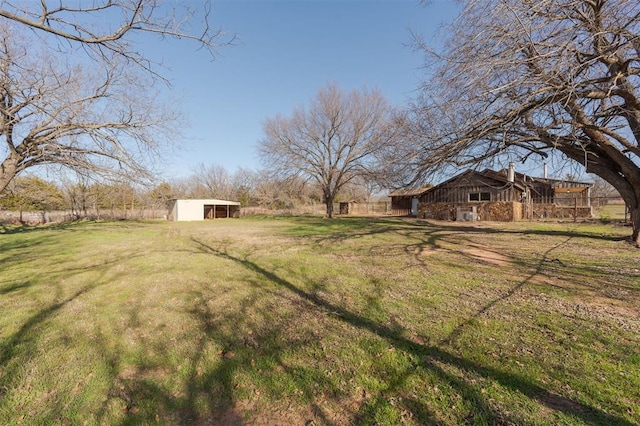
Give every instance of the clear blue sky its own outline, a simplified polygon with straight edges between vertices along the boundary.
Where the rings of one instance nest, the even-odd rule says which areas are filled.
[[[190,120],[184,132],[186,140],[176,142],[186,149],[166,166],[166,179],[191,175],[197,164],[224,166],[231,174],[239,167],[257,170],[261,165],[256,153],[257,142],[263,137],[262,124],[264,120],[277,114],[289,115],[296,107],[304,105],[325,85],[334,83],[346,90],[363,88],[378,88],[392,105],[403,105],[413,96],[423,74],[421,55],[409,46],[411,42],[410,29],[430,39],[439,31],[442,23],[454,20],[458,10],[453,1],[437,0],[421,5],[415,0],[214,0],[213,24],[238,35],[236,46],[221,48],[215,60],[188,42],[165,41],[154,46],[154,51],[159,50],[168,69],[162,73],[172,81],[171,96],[179,100],[179,108]]]

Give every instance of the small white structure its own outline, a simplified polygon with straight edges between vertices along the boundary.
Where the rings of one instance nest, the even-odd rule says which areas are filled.
[[[168,219],[174,221],[196,221],[208,219],[225,218],[236,218],[240,217],[240,202],[214,199],[174,199],[169,202],[169,212]]]

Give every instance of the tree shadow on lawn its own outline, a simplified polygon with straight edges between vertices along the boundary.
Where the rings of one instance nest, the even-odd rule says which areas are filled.
[[[67,267],[46,272],[46,280],[39,281],[31,280],[17,282],[5,287],[0,287],[0,295],[5,295],[37,284],[43,286],[49,295],[55,290],[55,298],[59,300],[40,310],[26,320],[16,332],[0,344],[0,366],[6,364],[13,356],[16,345],[23,343],[32,331],[69,303],[116,278],[112,276],[107,277],[107,273],[125,259],[130,260],[141,255],[137,255],[131,255],[121,258],[114,258],[107,262],[102,262],[98,264],[78,267]],[[101,272],[99,277],[90,284],[85,285],[68,297],[62,297],[63,289],[60,284],[56,285],[57,279],[66,281],[73,275],[85,273],[88,269]],[[123,270],[120,275],[126,274]]]
[[[401,218],[360,218],[354,222],[356,227],[351,227],[349,220],[343,220],[341,225],[333,230],[328,227],[326,232],[301,232],[308,226],[314,226],[310,219],[298,226],[294,226],[295,231],[292,235],[309,239],[319,246],[324,248],[350,241],[355,241],[360,238],[396,234],[416,242],[412,244],[401,243],[394,245],[386,244],[378,248],[374,246],[369,249],[377,256],[394,256],[397,249],[414,256],[418,263],[424,264],[423,254],[442,250],[461,255],[469,260],[471,265],[493,263],[498,266],[512,266],[527,267],[532,261],[517,258],[509,253],[508,247],[488,247],[484,244],[472,240],[487,235],[523,237],[533,235],[572,239],[584,238],[599,241],[626,241],[626,237],[603,235],[575,230],[519,229],[503,229],[482,222],[475,225],[453,222],[435,222],[426,220]],[[582,283],[595,276],[609,277],[612,271],[588,263],[570,269],[575,283]],[[537,274],[549,270],[551,266],[567,266],[560,259],[548,257],[548,253],[541,254],[545,267],[538,264],[535,268]],[[640,271],[630,264],[628,270],[623,271],[626,275],[640,278]],[[640,287],[621,286],[630,291],[640,291]],[[556,275],[563,275],[565,271]]]
[[[42,256],[41,248],[45,248],[49,249],[51,245],[56,243],[57,239],[54,234],[50,233],[37,234],[31,235],[25,239],[4,238],[0,233],[0,260],[4,268],[8,268],[14,265],[36,261]]]
[[[260,309],[261,293],[252,293],[231,309],[218,310],[209,303],[209,299],[226,296],[213,288],[204,288],[189,295],[193,299],[180,314],[188,314],[196,323],[195,332],[190,332],[183,337],[188,341],[170,341],[154,334],[141,340],[137,347],[140,352],[134,363],[122,359],[123,349],[106,340],[97,343],[102,347],[110,367],[111,386],[105,401],[97,414],[98,422],[112,421],[112,404],[116,403],[127,416],[118,424],[125,425],[152,424],[211,425],[224,425],[233,426],[248,423],[255,425],[288,424],[303,424],[313,413],[302,416],[296,412],[287,413],[284,405],[257,408],[262,418],[251,418],[256,398],[251,398],[254,392],[265,389],[264,383],[239,383],[237,373],[259,375],[259,370],[277,368],[283,376],[295,377],[299,372],[293,370],[282,360],[281,353],[306,345],[313,336],[286,340],[287,346],[279,345],[282,321],[274,317],[265,324],[248,325],[247,320],[256,309]],[[189,355],[180,361],[179,368],[157,354],[168,354],[180,344],[195,344]],[[178,378],[177,388],[166,383],[166,377]],[[131,309],[130,322],[135,323],[138,309]],[[268,316],[273,313],[263,308],[261,315]],[[273,375],[269,372],[267,379]]]
[[[233,396],[237,388],[232,375],[236,370],[247,367],[243,359],[227,357],[212,370],[204,370],[200,364],[206,357],[208,342],[213,339],[219,342],[223,334],[216,327],[217,322],[221,320],[218,314],[210,311],[204,300],[190,309],[189,313],[198,321],[198,325],[203,334],[194,338],[196,346],[193,356],[185,358],[179,362],[184,365],[182,372],[166,371],[168,367],[159,354],[166,354],[173,350],[176,343],[153,336],[148,338],[142,338],[136,349],[140,352],[134,363],[123,359],[127,350],[109,340],[97,342],[103,349],[109,371],[110,385],[101,407],[95,415],[101,425],[107,422],[113,423],[113,404],[124,416],[118,425],[159,424],[194,425],[242,425],[244,420],[239,413],[229,408],[233,403]],[[165,382],[165,377],[175,377],[183,379],[185,386],[174,388]],[[137,316],[134,309],[131,316]],[[235,319],[227,317],[231,322]]]
[[[61,222],[59,223],[54,223],[39,225],[14,225],[0,224],[0,235],[24,234],[42,231],[51,230],[64,230],[69,228],[77,224],[73,222]]]
[[[528,276],[525,280],[494,303],[509,297],[527,284],[546,287],[555,287],[559,290],[571,292],[577,296],[590,298],[597,294],[606,299],[626,300],[632,295],[640,296],[640,285],[629,284],[635,279],[640,279],[640,270],[632,263],[613,271],[606,263],[593,263],[588,255],[583,262],[564,262],[552,254],[555,249],[572,244],[579,245],[582,238],[600,241],[623,241],[627,238],[570,230],[504,229],[484,223],[473,225],[465,223],[438,222],[401,218],[390,219],[364,218],[372,224],[369,229],[363,226],[363,221],[358,222],[358,228],[351,231],[347,228],[336,233],[309,237],[324,248],[365,237],[396,234],[402,236],[402,242],[369,247],[369,252],[376,257],[393,257],[400,254],[412,256],[415,261],[412,266],[420,267],[429,272],[427,257],[439,252],[455,255],[450,257],[439,256],[439,263],[458,269],[463,265],[468,269],[475,267],[498,267],[502,269],[499,276],[509,276],[509,269],[516,280],[520,281],[519,276]],[[512,244],[521,244],[515,238],[536,235],[555,238],[550,248],[543,252],[544,247],[538,247],[529,253],[514,254],[508,247]],[[483,242],[485,236],[507,235],[508,239],[502,238],[502,245]],[[615,281],[613,275],[624,275],[627,279]],[[415,242],[407,244],[407,240]]]
[[[360,237],[371,236],[379,234],[385,234],[416,226],[416,222],[396,218],[362,217],[341,217],[333,219],[298,217],[292,219],[293,226],[288,227],[286,233],[288,235],[300,238],[311,239],[319,244],[333,244]]]
[[[450,334],[447,339],[447,343],[450,343],[457,339],[464,329],[501,302],[502,302],[508,299],[520,290],[527,284],[531,284],[533,279],[542,273],[544,264],[549,261],[549,256],[551,252],[560,246],[569,243],[573,237],[569,237],[563,242],[546,250],[537,265],[534,271],[532,272],[525,278],[508,289],[508,291],[496,298],[490,301],[485,304],[465,321],[456,327]]]
[[[554,236],[573,238],[584,238],[607,241],[623,241],[628,238],[624,236],[608,235],[602,235],[591,232],[580,231],[579,228],[584,225],[580,223],[559,223],[568,227],[568,229],[529,229],[525,228],[525,224],[531,224],[531,222],[507,222],[514,224],[522,223],[523,229],[503,229],[497,228],[491,225],[496,225],[505,224],[502,222],[475,222],[475,224],[466,222],[455,222],[433,221],[425,219],[414,219],[415,227],[424,227],[436,230],[445,231],[481,234],[514,234],[531,235]],[[532,223],[538,224],[536,221]]]
[[[247,422],[254,424],[298,424],[302,420],[313,418],[325,424],[374,423],[394,395],[400,393],[413,376],[415,368],[427,371],[449,385],[471,406],[470,415],[488,424],[506,424],[518,421],[495,407],[479,386],[465,375],[479,376],[495,382],[514,393],[520,393],[553,411],[577,418],[586,424],[633,424],[624,419],[558,394],[527,378],[462,357],[437,345],[425,344],[422,339],[406,338],[406,331],[397,325],[385,325],[333,302],[322,296],[322,283],[308,283],[312,290],[304,290],[282,276],[249,259],[237,256],[226,249],[192,238],[197,251],[232,262],[261,278],[254,283],[263,292],[273,291],[276,297],[285,297],[300,308],[298,312],[313,311],[321,317],[328,317],[385,341],[394,349],[406,354],[414,365],[382,378],[385,389],[354,402],[324,371],[313,368],[288,364],[282,356],[283,352],[316,344],[323,336],[311,335],[294,339],[278,340],[283,319],[259,304],[258,295],[253,294],[245,298],[236,312],[217,313],[207,303],[208,294],[198,295],[199,299],[188,308],[187,313],[196,320],[202,334],[196,338],[197,349],[192,357],[185,359],[187,369],[177,377],[185,377],[185,390],[177,394],[163,386],[156,375],[163,366],[142,357],[133,367],[136,371],[122,373],[119,348],[109,341],[95,341],[110,368],[111,382],[107,403],[116,399],[125,406],[126,416],[122,425],[160,422],[201,425],[208,424],[237,425]],[[309,412],[286,412],[286,403],[278,407],[253,407],[246,393],[255,390],[238,388],[237,373],[270,366],[276,368],[302,392],[310,407]],[[36,344],[32,335],[68,303],[105,283],[106,277],[50,305],[28,319],[21,328],[0,346],[0,365],[4,367],[1,385],[15,380],[18,363],[29,358]],[[417,242],[404,248],[419,260],[419,252],[426,247],[440,247],[448,232],[460,232],[461,227],[426,226],[418,221],[383,222],[390,229],[376,228],[372,233],[393,232],[407,233]],[[438,423],[437,416],[426,402],[412,396],[404,396],[394,401],[421,423]],[[255,327],[251,336],[235,333],[254,309],[262,309],[261,314],[269,319],[263,327]],[[208,344],[213,341],[221,345],[220,362],[210,369],[201,369]],[[474,318],[515,293],[532,279],[527,277],[498,298],[483,305]],[[157,354],[169,351],[174,342],[159,340],[159,336],[142,342]],[[319,400],[315,383],[327,392],[327,397],[345,421],[339,421]],[[253,413],[267,414],[270,409],[282,411],[271,419],[245,419]],[[97,415],[98,420],[112,419],[105,404]],[[468,232],[502,232],[495,230],[469,227]],[[144,408],[145,403],[164,417],[154,418],[153,412]],[[539,271],[552,249],[537,264],[535,272]],[[277,290],[264,289],[263,281],[271,282]],[[259,383],[260,390],[269,389],[269,381]],[[355,236],[368,234],[365,228],[359,228]],[[377,302],[374,298],[366,302],[375,310]],[[64,413],[68,409],[60,405],[54,412]],[[338,238],[349,238],[354,233],[344,232]],[[238,394],[243,392],[245,396],[238,407]],[[107,271],[113,265],[94,265]],[[136,309],[132,309],[131,321],[136,322]],[[460,330],[454,330],[451,339],[455,339]],[[465,374],[455,374],[451,370],[459,370]],[[287,318],[295,322],[303,318]]]
[[[85,265],[76,267],[66,267],[59,269],[54,269],[46,271],[46,282],[54,282],[59,278],[63,279],[73,274],[80,274],[89,271],[99,270],[116,266],[126,259],[127,261],[144,256],[141,254],[133,254],[120,258],[112,258],[111,260],[98,263]],[[0,280],[0,295],[7,295],[21,290],[25,290],[37,285],[43,285],[43,280],[39,278],[26,279],[19,282],[14,279]],[[14,265],[36,263],[41,255],[40,253],[28,253],[22,254],[12,255],[8,263]],[[39,261],[41,267],[43,265],[42,261]]]
[[[224,250],[216,248],[192,237],[200,251],[237,263],[289,292],[307,303],[310,308],[319,310],[325,315],[331,315],[348,325],[367,332],[384,339],[396,349],[408,354],[416,361],[416,366],[433,373],[459,392],[465,400],[471,403],[473,407],[472,416],[478,416],[490,424],[503,424],[515,421],[506,413],[496,411],[476,385],[447,371],[448,366],[495,381],[504,387],[527,396],[554,411],[578,418],[586,424],[607,424],[632,425],[628,421],[548,390],[543,387],[521,376],[477,363],[454,354],[439,347],[414,341],[403,336],[402,330],[384,325],[330,302],[317,293],[305,291],[287,280],[250,260],[237,257]],[[387,391],[379,394],[362,405],[353,416],[352,421],[368,423],[374,422],[380,406],[385,402],[389,392],[399,388],[412,373],[408,371],[387,382]],[[405,409],[422,422],[434,422],[434,415],[426,404],[416,399],[408,398],[401,401]],[[321,407],[314,407],[316,412],[322,412]]]
[[[629,285],[617,281],[613,287],[611,268],[593,263],[587,254],[584,262],[574,262],[566,263],[551,254],[557,248],[571,244],[579,244],[579,238],[593,239],[597,241],[625,241],[627,237],[604,236],[586,232],[576,232],[568,230],[542,230],[528,229],[516,230],[487,227],[482,223],[478,226],[459,224],[436,223],[423,220],[408,219],[401,219],[394,221],[384,221],[394,226],[376,228],[368,232],[354,232],[351,236],[347,233],[334,236],[327,236],[322,240],[337,243],[367,235],[390,234],[395,233],[415,242],[411,244],[386,245],[379,248],[374,246],[370,250],[376,256],[396,256],[396,250],[414,257],[417,265],[425,266],[425,256],[440,251],[463,257],[467,266],[488,266],[510,268],[514,271],[524,271],[528,276],[522,284],[516,287],[516,291],[525,284],[539,284],[541,277],[550,276],[572,283],[572,292],[581,293],[580,289],[600,294],[606,298],[626,300],[628,293],[640,294],[640,285]],[[509,252],[508,246],[495,246],[484,244],[481,237],[485,235],[506,235],[521,236],[536,235],[562,238],[545,251],[537,254],[534,250],[530,254],[539,260],[521,258]],[[635,264],[628,264],[621,273],[631,282],[635,279],[640,279],[640,271]],[[461,265],[458,259],[451,261],[451,266],[459,269]],[[508,241],[504,244],[518,244],[518,241]],[[446,265],[447,259],[440,262]],[[566,291],[568,287],[561,287]]]
[[[581,223],[565,223],[570,229],[526,229],[523,222],[523,229],[502,229],[491,224],[503,224],[499,222],[462,222],[438,221],[401,217],[384,218],[376,217],[360,217],[340,218],[332,220],[315,218],[300,218],[296,217],[294,221],[295,224],[288,233],[294,236],[302,236],[312,238],[320,242],[338,242],[360,237],[403,231],[423,231],[428,230],[432,233],[452,232],[470,234],[499,234],[532,235],[584,238],[607,241],[626,241],[628,236],[602,235],[591,232],[580,231]]]
[[[90,222],[70,222],[39,226],[22,226],[13,228],[4,226],[5,230],[0,232],[0,261],[3,267],[7,269],[13,268],[22,269],[29,273],[34,273],[33,265],[38,265],[39,270],[50,263],[54,265],[57,261],[56,256],[61,250],[66,248],[63,241],[59,237],[58,233],[53,231],[87,231],[86,225]],[[19,289],[28,287],[30,283],[28,279],[21,284],[13,284],[7,287],[3,287],[3,283],[8,283],[13,280],[0,280],[0,295]],[[14,234],[20,235],[25,234],[25,238],[17,237],[3,237],[3,235],[12,235]],[[85,265],[81,269],[94,269],[93,265]],[[102,264],[94,266],[100,268]],[[69,268],[66,272],[73,271]]]
[[[117,220],[78,220],[59,222],[52,222],[44,224],[31,225],[27,224],[23,225],[14,225],[0,224],[0,235],[24,234],[28,234],[49,231],[86,231],[88,226],[99,225],[101,226],[107,223],[111,226],[116,226],[121,229],[134,228],[146,225],[151,225],[155,222],[152,220],[138,219]]]
[[[0,346],[0,365],[7,366],[15,357],[23,355],[26,356],[32,351],[35,344],[35,336],[31,336],[34,330],[44,323],[58,311],[74,300],[91,291],[96,285],[89,285],[83,287],[70,296],[39,311],[22,324],[20,328],[3,342]],[[12,378],[11,371],[3,377],[3,381],[10,382]],[[26,348],[19,347],[26,345]]]
[[[114,258],[107,262],[79,267],[65,267],[47,272],[44,280],[27,280],[0,288],[0,296],[7,297],[12,293],[36,285],[41,287],[47,298],[53,299],[51,302],[24,319],[17,330],[0,340],[0,403],[4,394],[11,391],[19,378],[25,364],[30,363],[39,356],[39,352],[47,351],[42,346],[42,335],[46,334],[58,314],[64,310],[67,306],[89,294],[100,287],[126,276],[127,272],[123,270],[116,273],[118,264],[124,260],[129,260],[140,255],[128,256],[120,258]],[[98,276],[93,276],[90,283],[80,284],[74,289],[67,288],[65,282],[70,280],[72,276],[86,273],[88,268],[93,272],[98,272]],[[59,407],[51,406],[37,408],[53,413],[62,419],[67,408],[62,406],[58,397]],[[68,342],[69,347],[73,350],[73,339],[67,335],[61,334],[60,339]],[[37,410],[31,410],[31,412],[22,414],[25,423]],[[66,314],[71,322],[74,318],[72,314]],[[55,341],[53,345],[54,350],[60,350]],[[13,418],[18,419],[22,413],[17,412]],[[55,392],[52,388],[50,392],[53,396]]]

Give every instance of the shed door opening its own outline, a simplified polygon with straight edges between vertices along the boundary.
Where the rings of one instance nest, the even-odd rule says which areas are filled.
[[[229,206],[225,205],[204,205],[204,219],[226,218],[230,217],[229,212]]]
[[[215,206],[213,205],[204,205],[204,219],[214,219],[215,217]]]

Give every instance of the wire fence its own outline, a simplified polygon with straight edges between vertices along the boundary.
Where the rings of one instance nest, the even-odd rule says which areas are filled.
[[[70,211],[11,211],[0,210],[0,224],[27,224],[31,225],[81,220],[167,220],[169,210],[156,208],[152,209],[144,208],[138,209],[116,209],[92,210],[82,213]],[[630,216],[624,201],[618,197],[591,197],[588,203],[558,204],[532,204],[530,214],[525,212],[524,218],[544,220],[550,218],[571,219],[594,218],[602,220],[614,220],[627,221]],[[378,202],[362,203],[350,202],[334,204],[334,211],[335,215],[372,216],[411,216],[411,209],[391,209],[391,202]],[[323,204],[306,204],[284,209],[272,209],[261,207],[241,207],[241,217],[260,215],[324,215],[327,207]]]

